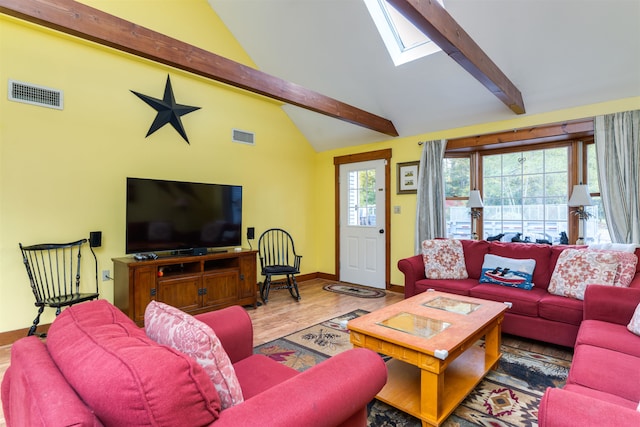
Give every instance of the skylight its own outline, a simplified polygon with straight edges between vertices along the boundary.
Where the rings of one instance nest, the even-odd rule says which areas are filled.
[[[436,44],[410,22],[390,4],[385,0],[364,0],[365,3],[393,61],[396,66],[424,57],[441,50]],[[437,1],[444,7],[442,0]]]

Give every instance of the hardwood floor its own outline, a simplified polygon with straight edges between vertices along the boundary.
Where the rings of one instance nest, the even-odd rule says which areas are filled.
[[[388,291],[385,297],[379,298],[359,298],[325,291],[321,288],[326,284],[332,282],[321,279],[315,279],[300,283],[301,300],[297,302],[292,299],[288,291],[284,290],[272,291],[270,295],[269,304],[260,306],[256,309],[248,309],[254,328],[254,346],[256,346],[315,324],[341,315],[357,309],[372,311],[404,299],[404,294]],[[524,349],[568,360],[571,356],[571,350],[562,347],[550,346],[539,342],[507,336],[503,336],[503,343]],[[1,346],[0,351],[0,381],[10,362],[10,346]],[[0,427],[6,427],[3,414],[0,407]]]
[[[341,315],[357,309],[372,311],[404,299],[404,294],[387,291],[385,297],[379,298],[359,298],[331,292],[323,291],[322,286],[332,281],[320,279],[315,279],[301,283],[300,287],[302,299],[298,302],[292,299],[287,290],[271,291],[268,304],[259,307],[255,310],[248,310],[254,326],[254,346],[256,346],[315,324]]]

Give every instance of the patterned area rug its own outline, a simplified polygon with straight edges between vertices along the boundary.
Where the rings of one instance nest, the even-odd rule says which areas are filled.
[[[485,378],[444,423],[444,427],[490,426],[494,427],[511,426],[518,427],[537,426],[537,414],[539,402],[547,386],[560,387],[565,383],[571,360],[564,360],[504,345],[502,347],[503,356],[497,369],[490,372]],[[357,310],[256,347],[253,352],[266,355],[299,371],[303,371],[328,358],[352,347],[345,325],[349,320],[367,313],[363,310]],[[374,399],[368,406],[368,427],[421,427],[420,420],[413,417]]]
[[[363,298],[379,298],[385,296],[385,292],[381,290],[351,285],[334,283],[322,286],[324,290],[337,293]]]

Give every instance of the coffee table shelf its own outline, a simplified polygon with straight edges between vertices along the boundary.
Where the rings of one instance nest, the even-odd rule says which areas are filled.
[[[426,420],[435,425],[439,425],[449,416],[466,397],[482,380],[485,375],[499,359],[498,357],[491,365],[485,361],[485,353],[483,349],[477,346],[473,346],[460,356],[447,367],[444,376],[444,387],[441,393],[440,407],[437,412],[440,416],[436,419]],[[416,366],[393,358],[387,365],[389,374],[387,383],[376,397],[380,400],[418,418],[425,418],[421,412],[421,374],[422,370]]]

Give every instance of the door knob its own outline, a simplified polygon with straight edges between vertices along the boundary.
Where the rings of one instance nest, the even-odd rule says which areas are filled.
[[[380,234],[384,234],[384,229],[380,229],[379,232]]]

